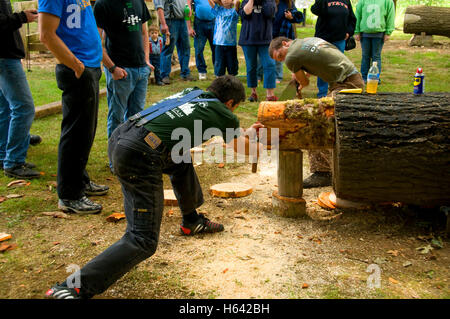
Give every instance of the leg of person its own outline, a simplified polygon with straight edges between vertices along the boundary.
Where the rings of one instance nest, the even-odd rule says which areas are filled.
[[[202,214],[198,214],[196,210],[199,207],[204,203],[203,193],[196,173],[192,162],[187,163],[182,162],[177,164],[171,163],[164,168],[163,172],[169,174],[174,193],[183,216],[183,220],[180,226],[180,230],[183,235],[191,236],[200,233],[209,233],[220,232],[224,230],[223,225],[211,221]]]
[[[225,51],[225,47],[220,45],[216,45],[215,48],[215,55],[216,57],[214,67],[215,77],[222,76],[225,74],[225,66],[226,60]]]
[[[10,109],[9,104],[2,92],[0,87],[0,165],[3,171],[3,161],[6,155],[6,150],[8,139],[9,126],[10,120]]]
[[[192,81],[193,79],[190,73],[189,65],[190,55],[190,43],[189,36],[186,24],[184,20],[177,20],[178,28],[179,28],[178,39],[176,43],[177,50],[179,58],[181,73],[180,71],[180,75],[183,80]]]
[[[113,80],[112,76],[108,76],[107,81],[108,79],[107,86],[112,94],[109,98],[107,121],[107,133],[108,139],[112,133],[117,127],[119,125],[124,122],[126,112],[127,112],[129,98],[133,91],[134,90],[138,75],[137,74],[136,68],[124,68],[127,73],[127,77],[117,80]]]
[[[235,76],[238,74],[239,64],[238,66],[237,47],[235,46],[227,46],[226,49],[226,54],[227,66],[228,74]]]
[[[326,96],[333,97],[340,91],[344,89],[355,89],[359,88],[363,89],[364,87],[364,82],[362,77],[360,73],[355,70],[355,73],[351,75],[344,80],[344,82],[338,82],[334,83],[330,86],[328,95]]]
[[[155,84],[158,85],[163,85],[160,70],[160,54],[151,54],[150,57],[150,62],[153,66],[154,68],[154,72]]]
[[[263,66],[264,74],[264,87],[267,93],[266,97],[268,101],[276,101],[277,97],[274,94],[274,90],[276,86],[276,76],[275,61],[269,56],[268,45],[263,45],[258,47],[257,45],[258,55]]]
[[[371,65],[371,53],[372,51],[371,38],[361,36],[360,42],[361,44],[362,53],[361,68],[361,74],[364,80],[365,83],[367,80],[368,71]]]
[[[169,28],[170,36],[170,41],[169,45],[166,45],[166,36],[167,35],[163,34],[163,41],[164,45],[161,54],[161,59],[160,61],[162,82],[165,84],[170,84],[170,80],[169,78],[171,71],[172,64],[171,64],[173,52],[175,47],[175,40],[178,37],[177,30],[173,25],[173,20],[167,19],[166,21]]]
[[[33,170],[25,165],[26,156],[29,146],[30,135],[29,133],[34,117],[35,112],[33,100],[26,76],[21,63],[20,59],[0,59],[0,89],[3,97],[2,106],[3,109],[9,108],[9,115],[5,114],[9,121],[8,123],[4,122],[2,130],[7,132],[4,138],[6,143],[5,148],[5,154],[3,160],[4,174],[10,177],[31,179],[40,177],[39,172]]]
[[[198,19],[196,17],[194,20],[194,29],[195,33],[194,42],[195,57],[196,65],[199,75],[199,80],[205,80],[206,78],[207,68],[206,63],[204,57],[204,50],[207,39],[206,31],[207,25]]]
[[[324,97],[327,95],[328,91],[328,83],[323,80],[319,77],[317,77],[317,84],[318,90],[317,97],[320,98]]]
[[[148,79],[151,69],[148,65],[141,67],[137,68],[133,68],[135,73],[134,80],[134,89],[131,93],[128,100],[124,120],[125,121],[130,117],[135,114],[141,111],[145,108],[146,104],[146,97],[148,85]]]
[[[206,30],[206,36],[208,40],[210,46],[212,58],[212,62],[214,66],[215,60],[215,46],[213,43],[214,33],[214,29],[215,23],[213,19],[213,21],[207,23],[208,26]]]
[[[111,142],[115,137],[121,138],[117,129],[110,139],[109,148],[110,159],[114,165],[115,172],[121,184],[124,198],[124,208],[127,221],[126,231],[122,238],[86,264],[80,271],[80,286],[78,290],[70,289],[71,279],[67,278],[65,283],[56,285],[46,293],[48,297],[59,298],[69,297],[76,298],[89,298],[104,291],[135,266],[155,253],[158,244],[163,208],[163,186],[160,155],[151,151],[143,152],[140,147],[135,148],[132,142],[125,146],[117,144],[117,140]],[[120,129],[130,123],[126,122]]]
[[[378,76],[380,82],[380,76],[382,67],[381,54],[384,43],[384,38],[380,37],[381,38],[372,38],[372,60],[373,62],[377,62],[377,66],[379,71]]]
[[[100,68],[86,68],[80,79],[76,79],[74,71],[62,64],[58,64],[55,71],[58,88],[62,89],[62,105],[63,117],[61,125],[61,135],[58,150],[58,161],[57,188],[59,200],[58,205],[62,210],[71,212],[82,213],[98,213],[102,209],[101,205],[92,202],[84,196],[85,182],[85,172],[86,166],[95,135],[97,122],[98,108],[99,80],[101,76],[101,72]]]
[[[280,83],[283,79],[283,62],[275,61],[276,69],[276,77],[277,83]]]
[[[246,63],[247,75],[247,87],[252,89],[252,93],[248,100],[252,102],[258,101],[258,97],[256,93],[257,81],[257,46],[246,45],[242,47]]]
[[[303,188],[309,188],[320,187],[331,186],[331,167],[332,155],[331,150],[309,150],[308,153],[310,168],[311,175],[303,181]]]
[[[257,55],[257,78],[258,82],[262,81],[264,76],[263,66],[262,65],[259,55]]]

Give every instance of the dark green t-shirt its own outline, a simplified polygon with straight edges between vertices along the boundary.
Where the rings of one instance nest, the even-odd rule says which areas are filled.
[[[306,72],[319,77],[330,84],[336,82],[342,82],[349,76],[358,72],[353,63],[334,45],[322,39],[314,37],[311,38],[297,39],[292,42],[288,50],[285,61],[286,65],[290,71],[294,73],[300,70],[306,71]]]
[[[214,101],[198,102],[194,100],[168,111],[147,123],[144,127],[156,134],[161,140],[170,150],[178,143],[184,139],[190,140],[190,148],[197,146],[215,136],[222,136],[226,143],[235,138],[240,136],[240,127],[239,118],[222,103],[218,100]],[[198,88],[189,88],[166,99],[170,99],[180,97]],[[204,99],[216,99],[215,95],[211,92],[205,92],[197,98]]]

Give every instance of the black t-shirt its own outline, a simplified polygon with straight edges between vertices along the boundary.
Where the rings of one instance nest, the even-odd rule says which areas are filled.
[[[94,13],[98,27],[102,28],[106,34],[105,46],[109,56],[116,65],[123,67],[140,67],[146,65],[142,33],[142,24],[146,22],[151,18],[144,0],[97,0],[94,9]]]

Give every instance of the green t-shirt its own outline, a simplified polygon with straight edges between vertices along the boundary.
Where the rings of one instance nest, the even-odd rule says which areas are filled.
[[[290,71],[294,73],[300,70],[300,69],[306,72],[319,77],[330,84],[337,82],[342,82],[349,76],[358,72],[353,63],[334,45],[322,39],[314,37],[297,39],[292,42],[288,50],[285,61],[286,65]]]
[[[189,141],[189,145],[188,149],[199,145],[215,136],[222,136],[226,143],[235,138],[240,136],[240,125],[239,120],[236,115],[232,112],[222,103],[218,100],[214,101],[200,102],[193,102],[196,100],[186,103],[162,114],[143,126],[157,135],[161,140],[165,146],[172,150],[173,146],[182,141],[184,143]],[[180,97],[198,88],[189,88],[166,99],[170,99]],[[217,97],[211,92],[206,91],[197,98],[204,99],[214,99]]]

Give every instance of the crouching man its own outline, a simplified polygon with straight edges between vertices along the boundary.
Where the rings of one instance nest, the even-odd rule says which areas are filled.
[[[165,99],[130,118],[115,130],[109,140],[108,152],[113,169],[121,184],[124,198],[124,206],[127,223],[126,231],[123,237],[85,265],[78,273],[79,287],[75,287],[71,279],[67,279],[63,284],[57,284],[45,293],[48,297],[61,299],[90,298],[103,292],[136,265],[154,254],[158,243],[164,200],[162,174],[168,174],[182,214],[181,233],[185,235],[220,232],[224,230],[223,225],[211,221],[195,210],[204,203],[201,187],[191,160],[180,161],[184,156],[178,152],[178,141],[173,138],[181,128],[190,131],[191,147],[200,145],[207,130],[220,132],[227,143],[237,151],[241,151],[247,155],[259,153],[263,145],[251,141],[239,126],[239,120],[233,112],[241,101],[245,101],[245,90],[241,82],[233,76],[227,75],[215,79],[205,92],[196,88],[186,90]],[[257,129],[263,126],[259,123],[254,123],[251,129]],[[201,128],[201,139],[197,129]],[[235,133],[231,137],[230,130]]]

